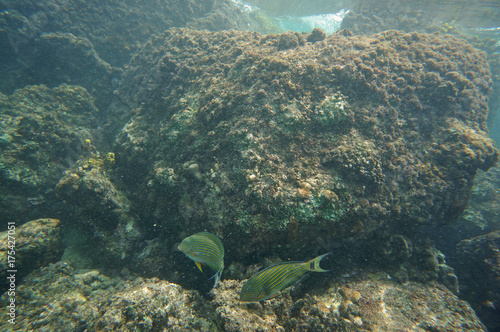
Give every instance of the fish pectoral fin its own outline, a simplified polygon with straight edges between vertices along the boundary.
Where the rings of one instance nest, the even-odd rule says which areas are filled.
[[[195,262],[196,266],[200,269],[199,270],[203,272],[202,265],[203,264],[199,262]]]

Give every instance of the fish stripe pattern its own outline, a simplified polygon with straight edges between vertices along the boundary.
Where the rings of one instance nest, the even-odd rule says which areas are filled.
[[[300,280],[308,271],[319,272],[329,272],[320,267],[319,262],[329,254],[324,254],[313,259],[307,262],[286,262],[277,264],[269,267],[259,272],[253,276],[244,284],[240,293],[240,299],[243,301],[260,301],[269,299],[275,297],[283,290],[291,286]]]
[[[211,278],[215,278],[214,288],[216,286],[221,277],[222,272],[224,268],[224,248],[219,238],[213,234],[206,232],[199,232],[184,239],[179,246],[178,249],[195,262],[199,269],[202,270],[201,264],[205,264],[217,273]]]

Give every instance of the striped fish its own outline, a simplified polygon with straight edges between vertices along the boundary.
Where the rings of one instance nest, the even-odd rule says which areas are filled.
[[[214,288],[216,286],[221,277],[222,272],[224,268],[224,249],[220,240],[216,235],[206,232],[200,232],[185,238],[177,248],[184,253],[188,257],[193,260],[199,269],[203,272],[202,265],[203,263],[217,273],[211,278],[215,278]]]
[[[320,267],[320,261],[330,253],[327,253],[306,262],[283,262],[269,267],[261,271],[249,278],[247,282],[244,284],[240,293],[240,300],[245,301],[260,301],[270,299],[278,295],[283,290],[291,286],[297,282],[306,274],[310,271],[317,272],[328,272],[332,270],[325,270]]]

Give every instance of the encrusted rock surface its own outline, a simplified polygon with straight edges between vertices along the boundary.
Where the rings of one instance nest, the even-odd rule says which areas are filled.
[[[110,278],[96,271],[85,271],[77,274],[69,264],[58,262],[33,273],[18,289],[17,298],[17,316],[15,325],[7,324],[7,315],[0,317],[0,325],[13,331],[82,331],[86,330],[99,331],[163,331],[217,331],[210,305],[197,292],[184,290],[180,286],[155,279],[142,279],[126,280],[119,278]]]
[[[0,265],[0,293],[4,292],[8,282],[7,277],[9,274],[8,270],[15,270],[16,282],[18,285],[23,277],[38,268],[58,261],[61,257],[63,250],[61,224],[59,220],[55,219],[37,219],[21,225],[10,224],[18,227],[9,228],[10,232],[6,231],[0,233]],[[14,265],[9,265],[10,260]]]
[[[215,298],[212,302],[215,306],[220,324],[225,331],[391,331],[454,331],[458,330],[471,331],[486,331],[484,325],[479,321],[474,312],[466,302],[460,300],[446,288],[438,284],[423,285],[418,283],[398,284],[392,282],[370,280],[353,282],[330,288],[322,295],[307,295],[303,298],[291,300],[290,291],[284,291],[282,295],[262,303],[248,303],[239,301],[237,294],[241,288],[242,283],[227,279],[220,287],[214,290]]]
[[[17,299],[17,317],[15,326],[8,324],[6,315],[0,316],[0,323],[10,331],[55,331],[59,330],[148,331],[369,331],[486,331],[469,306],[443,287],[436,284],[425,285],[414,283],[401,285],[386,281],[365,280],[331,287],[322,294],[292,299],[290,289],[273,299],[262,302],[242,302],[238,300],[242,282],[227,279],[216,287],[211,294],[212,300],[203,297],[196,291],[185,290],[181,286],[156,279],[109,277],[96,271],[77,271],[62,261],[32,273],[18,289]],[[8,299],[4,294],[2,302]]]
[[[70,247],[67,254],[84,254],[88,258],[94,261],[94,266],[118,267],[124,264],[132,253],[137,251],[142,234],[135,218],[130,213],[130,202],[126,196],[113,185],[106,171],[114,165],[114,154],[108,154],[102,157],[96,156],[86,159],[80,160],[78,165],[67,170],[55,187],[55,191],[60,199],[64,200],[69,211],[71,206],[73,214],[82,220],[76,223],[68,221],[67,234],[71,236],[71,233],[78,233],[81,239],[76,242],[89,248],[91,250],[83,250],[69,243]],[[85,199],[85,204],[80,203]]]
[[[494,329],[498,312],[498,233],[462,241],[458,257],[463,263],[456,273],[420,227],[454,222],[466,206],[476,172],[493,167],[499,155],[487,133],[488,97],[499,72],[490,73],[480,40],[469,43],[457,36],[394,31],[370,35],[370,28],[382,29],[396,22],[370,14],[370,20],[359,25],[348,17],[344,23],[365,36],[355,36],[348,29],[329,36],[317,29],[310,34],[288,33],[266,35],[233,31],[214,32],[164,28],[178,25],[218,30],[230,27],[257,29],[230,1],[168,1],[149,3],[147,12],[136,2],[113,1],[93,6],[79,0],[63,1],[4,1],[0,14],[0,90],[11,95],[0,94],[0,226],[15,219],[20,230],[35,229],[18,237],[19,278],[61,256],[60,224],[65,224],[64,258],[81,268],[106,268],[108,272],[127,271],[146,277],[155,276],[198,290],[212,284],[175,248],[183,237],[203,229],[219,234],[227,250],[226,280],[215,291],[212,303],[197,293],[157,279],[109,278],[96,271],[77,272],[62,262],[33,273],[19,288],[19,330],[162,330],[346,330],[484,330],[468,306],[455,297],[460,291]],[[239,280],[271,262],[309,257],[334,250],[337,268],[332,278],[369,268],[375,272],[369,281],[357,281],[319,296],[321,286],[309,287],[299,296],[291,290],[264,304],[238,302]],[[494,202],[498,193],[488,172],[471,196],[479,203],[464,216],[486,230],[494,230],[498,212]],[[415,30],[456,32],[453,26],[429,27],[427,22],[405,17]],[[22,221],[49,216],[62,219],[43,219],[21,226]],[[490,63],[496,62],[492,46],[487,48]],[[117,86],[111,108],[106,109]],[[124,66],[138,50],[129,67]],[[466,282],[463,290],[457,276]],[[391,278],[401,285],[383,281]],[[359,24],[365,16],[354,17]],[[31,245],[22,245],[27,236]]]
[[[7,93],[30,84],[45,84],[52,88],[63,83],[82,86],[88,90],[95,99],[98,107],[103,110],[108,104],[115,88],[121,72],[136,51],[154,34],[158,34],[169,28],[189,25],[201,29],[217,30],[224,29],[259,29],[258,25],[248,14],[238,9],[232,1],[195,0],[175,1],[177,0],[143,2],[114,0],[108,1],[93,0],[89,1],[76,0],[64,1],[51,0],[42,2],[30,0],[3,1],[0,7],[0,72],[3,78],[0,84],[0,92]]]
[[[53,190],[61,177],[61,173],[76,163],[76,161],[96,151],[92,143],[94,138],[93,131],[98,125],[98,111],[90,94],[83,87],[64,85],[51,89],[43,85],[31,86],[17,90],[10,96],[0,94],[0,184],[2,191],[0,198],[0,222],[3,228],[9,220],[19,223],[29,220],[49,216],[58,216],[62,212],[60,204],[54,199]]]
[[[131,62],[117,94],[119,101],[111,107],[118,120],[125,124],[116,142],[118,172],[136,192],[139,212],[169,231],[167,236],[183,231],[192,232],[204,228],[216,232],[233,251],[228,255],[239,259],[257,253],[264,255],[270,251],[279,255],[304,249],[310,256],[315,238],[329,236],[335,241],[380,230],[390,235],[415,236],[414,225],[453,222],[466,206],[476,170],[490,168],[498,161],[498,152],[486,133],[487,102],[492,83],[484,54],[462,40],[451,36],[390,31],[370,36],[353,36],[346,30],[320,39],[297,33],[264,36],[257,33],[226,31],[215,33],[185,29],[171,29],[149,41]],[[123,100],[133,108],[123,108]]]

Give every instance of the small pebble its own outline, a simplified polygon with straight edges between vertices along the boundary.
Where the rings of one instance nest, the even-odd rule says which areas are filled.
[[[359,327],[363,325],[363,323],[362,319],[358,316],[357,316],[355,317],[354,317],[352,321],[353,321],[354,325],[358,326]]]

